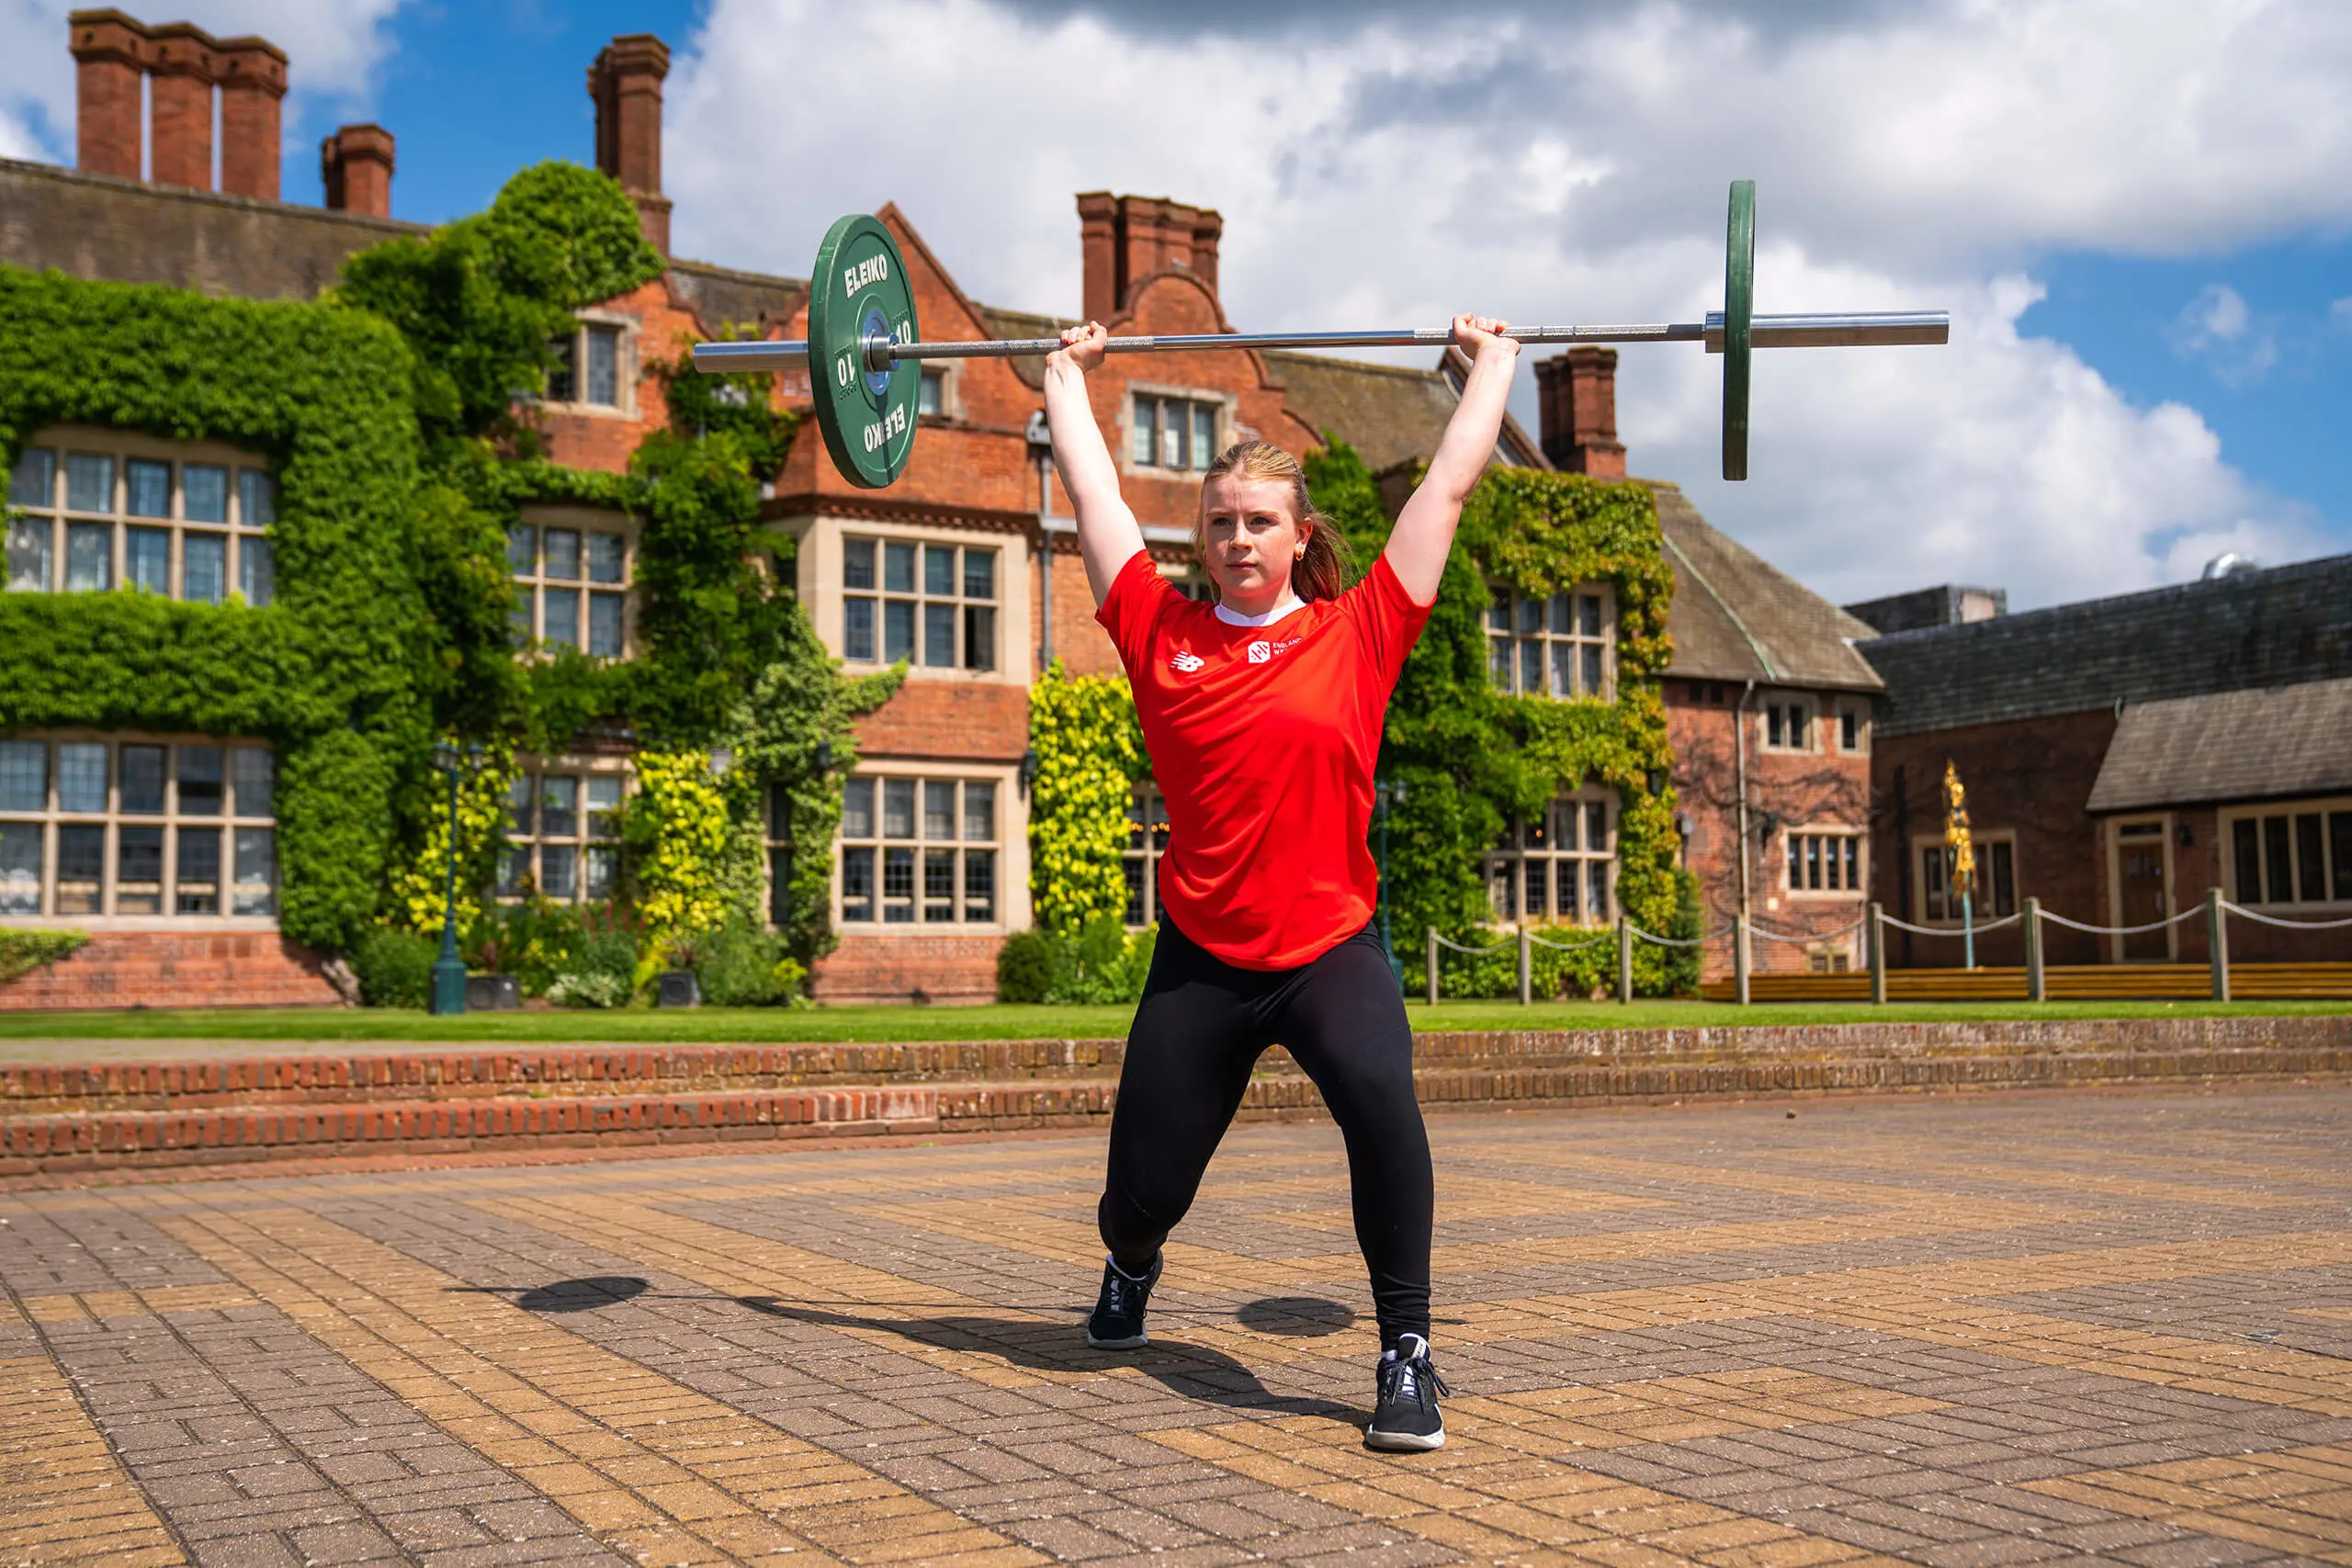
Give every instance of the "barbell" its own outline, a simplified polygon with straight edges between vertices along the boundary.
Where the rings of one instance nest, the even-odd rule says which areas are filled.
[[[900,375],[901,367],[921,361],[1047,355],[1062,346],[1058,338],[922,342],[902,255],[887,228],[871,216],[853,215],[834,222],[820,246],[811,276],[807,339],[698,343],[691,351],[695,369],[706,373],[810,370],[814,415],[832,462],[845,479],[864,489],[886,488],[904,472],[917,431],[920,375]],[[1755,183],[1744,179],[1730,185],[1724,309],[1697,322],[1510,328],[1504,334],[1523,344],[1698,343],[1724,356],[1722,472],[1727,481],[1747,479],[1751,355],[1755,348],[1940,344],[1949,340],[1949,314],[1939,311],[1758,315],[1754,312]],[[1452,340],[1450,327],[1429,329],[1119,336],[1107,340],[1109,353],[1444,345]]]

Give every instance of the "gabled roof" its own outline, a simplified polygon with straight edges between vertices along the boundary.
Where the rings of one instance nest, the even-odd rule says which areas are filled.
[[[2127,707],[2107,751],[2087,807],[2095,812],[2328,794],[2352,790],[2352,679],[2335,679],[2278,688],[2243,690],[2173,699]]]
[[[1662,481],[1645,481],[1654,491],[1668,558],[1677,577],[1668,626],[1675,651],[1667,676],[1875,692],[1883,686],[1879,674],[1852,644],[1871,635],[1870,628],[1705,522],[1678,487]]]
[[[1890,702],[1876,722],[1881,734],[1898,735],[2352,676],[2352,554],[1969,623],[1882,636],[1867,643],[1868,658],[1885,679]]]

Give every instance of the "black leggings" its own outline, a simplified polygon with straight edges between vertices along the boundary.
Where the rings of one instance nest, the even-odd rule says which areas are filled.
[[[1123,1269],[1141,1274],[1192,1204],[1209,1162],[1241,1100],[1258,1058],[1271,1044],[1283,1043],[1316,1085],[1343,1134],[1350,1166],[1354,1226],[1369,1271],[1384,1346],[1393,1346],[1400,1333],[1429,1335],[1433,1179],[1430,1149],[1413,1084],[1411,1034],[1399,991],[1377,939],[1368,927],[1303,967],[1274,972],[1240,969],[1214,957],[1163,919],[1148,978],[1128,1039],[1111,1132],[1105,1188],[1098,1211],[1102,1239]]]

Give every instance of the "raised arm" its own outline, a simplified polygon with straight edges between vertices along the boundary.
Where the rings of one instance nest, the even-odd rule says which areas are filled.
[[[1453,319],[1453,341],[1472,355],[1472,371],[1422,482],[1405,504],[1384,553],[1407,593],[1419,604],[1433,604],[1467,495],[1483,474],[1498,441],[1519,349],[1517,341],[1498,336],[1506,322],[1462,313]]]
[[[1044,390],[1056,464],[1076,513],[1080,554],[1096,604],[1101,605],[1125,563],[1146,547],[1138,524],[1120,492],[1117,468],[1096,424],[1085,375],[1102,362],[1107,331],[1097,322],[1064,331],[1064,348],[1046,360]]]

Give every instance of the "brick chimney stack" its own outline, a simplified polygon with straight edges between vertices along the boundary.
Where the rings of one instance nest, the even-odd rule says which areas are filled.
[[[662,119],[663,84],[670,63],[670,52],[662,39],[650,33],[616,36],[596,57],[588,73],[588,88],[596,114],[595,152],[597,168],[616,180],[637,204],[645,238],[665,255],[669,254],[672,203],[662,192]]]
[[[391,133],[377,124],[366,123],[344,126],[322,141],[322,174],[327,209],[381,218],[390,216],[390,190],[394,166],[394,139]]]
[[[69,17],[71,50],[77,65],[77,167],[85,172],[136,180],[142,175],[141,82],[149,61],[150,44],[146,28],[117,9],[75,10]]]
[[[1222,216],[1213,209],[1191,207],[1167,199],[1092,192],[1078,196],[1083,261],[1083,310],[1088,319],[1106,321],[1125,310],[1137,284],[1156,273],[1171,270],[1191,273],[1215,296],[1218,286],[1218,252],[1222,231]]]
[[[1617,439],[1614,397],[1614,376],[1618,356],[1614,349],[1586,345],[1574,347],[1535,365],[1539,400],[1541,445],[1545,455],[1559,469],[1620,480],[1626,475],[1625,448]]]
[[[277,201],[281,196],[281,104],[288,88],[288,55],[263,38],[249,36],[220,40],[214,54],[220,69],[220,190],[227,194]]]
[[[153,181],[208,191],[213,187],[213,87],[218,73],[211,39],[195,25],[180,21],[151,28],[150,172]]]

